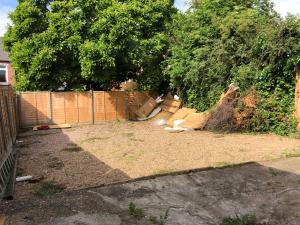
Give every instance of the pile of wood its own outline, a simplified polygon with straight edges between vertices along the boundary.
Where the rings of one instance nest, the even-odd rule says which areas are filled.
[[[176,122],[176,130],[182,128],[182,132],[187,129],[201,130],[206,129],[210,130],[215,129],[229,129],[233,126],[234,108],[239,96],[239,88],[233,84],[231,84],[227,92],[223,94],[218,102],[215,107],[210,110],[205,112],[197,113],[195,109],[188,108],[182,107],[182,103],[180,100],[176,100],[169,94],[162,100],[160,99],[154,99],[150,97],[146,102],[141,108],[135,112],[138,117],[147,118],[147,117],[152,121],[162,120],[166,122],[160,125],[167,125],[172,128]],[[158,102],[161,100],[161,103]],[[152,113],[155,112],[155,115]]]

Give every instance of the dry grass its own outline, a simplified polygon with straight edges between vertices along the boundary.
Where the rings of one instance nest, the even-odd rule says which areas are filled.
[[[300,139],[285,138],[273,135],[225,134],[219,134],[202,131],[175,134],[165,132],[162,127],[157,127],[145,122],[136,123],[126,122],[105,122],[93,126],[87,125],[48,134],[44,131],[33,133],[29,132],[22,134],[23,144],[32,143],[25,148],[19,148],[20,152],[19,166],[23,169],[21,173],[45,177],[45,181],[53,181],[63,185],[69,190],[77,189],[105,184],[152,175],[157,175],[172,172],[208,167],[222,167],[252,161],[263,161],[289,157],[299,157]],[[26,197],[39,184],[17,184],[17,196]]]

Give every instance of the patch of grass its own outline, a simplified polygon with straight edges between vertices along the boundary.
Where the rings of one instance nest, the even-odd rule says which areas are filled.
[[[137,151],[133,151],[129,153],[125,153],[123,156],[123,160],[125,158],[126,163],[131,164],[135,162],[140,159],[140,157],[145,153],[141,150],[135,150]]]
[[[46,133],[39,133],[36,131],[33,133],[21,135],[18,136],[18,139],[22,139],[30,137],[46,136],[59,133],[59,131]]]
[[[144,142],[144,140],[142,139],[134,138],[130,138],[131,141],[138,142]]]
[[[49,159],[48,162],[47,166],[48,168],[52,168],[58,170],[62,169],[64,167],[64,163],[61,161],[56,157],[53,157]]]
[[[25,174],[25,170],[23,168],[19,167],[17,167],[16,174],[17,177],[23,176]]]
[[[270,174],[274,177],[278,175],[278,172],[272,168],[269,168],[269,170]]]
[[[174,170],[172,169],[160,169],[162,170],[157,170],[153,171],[153,175],[157,175],[168,174],[174,172]]]
[[[41,143],[41,141],[32,141],[34,142],[22,143],[17,146],[20,148],[27,148],[31,145],[39,143]]]
[[[291,133],[289,136],[290,138],[299,139],[300,139],[300,132],[294,132],[295,133]]]
[[[130,133],[126,133],[122,134],[130,138],[131,136],[132,138],[135,134],[131,132]]]
[[[111,138],[109,137],[92,137],[87,139],[86,139],[82,141],[81,140],[81,144],[86,143],[93,143],[100,140],[106,140]]]
[[[265,224],[258,223],[255,215],[248,214],[241,217],[237,216],[234,218],[225,218],[220,225],[267,225]]]
[[[74,152],[79,152],[84,150],[79,146],[76,144],[71,143],[67,145],[67,147],[62,149],[61,151]]]
[[[54,183],[53,181],[47,181],[49,182],[45,182],[40,185],[37,190],[33,193],[34,195],[43,197],[46,196],[51,195],[62,192],[65,188],[63,185]]]
[[[121,125],[121,121],[118,119],[114,121],[114,125],[117,126]]]
[[[129,205],[129,214],[135,218],[139,220],[145,217],[145,214],[143,209],[139,208],[132,202],[130,202]]]
[[[300,157],[300,149],[295,149],[290,151],[286,149],[282,152],[281,157],[281,158],[288,159],[286,158]]]
[[[217,134],[212,137],[217,138],[222,138],[226,136],[223,134]]]
[[[149,218],[149,222],[153,224],[162,225],[164,225],[166,221],[166,216],[160,216],[159,220],[156,216],[152,216],[152,214]]]
[[[219,162],[217,163],[216,163],[214,167],[217,168],[225,168],[232,167],[235,165],[233,163],[227,162]]]

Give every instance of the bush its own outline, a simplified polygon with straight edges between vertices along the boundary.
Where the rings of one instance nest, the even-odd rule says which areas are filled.
[[[166,62],[165,74],[170,77],[171,86],[189,106],[194,107],[199,111],[204,111],[212,107],[227,88],[229,84],[233,82],[240,87],[242,96],[249,90],[255,90],[258,100],[255,111],[242,129],[259,132],[273,132],[283,135],[295,131],[296,125],[293,115],[294,105],[295,73],[295,67],[300,58],[300,21],[298,17],[289,16],[284,20],[274,11],[273,6],[269,0],[258,0],[244,1],[226,0],[222,1],[216,0],[204,0],[195,5],[185,15],[178,15],[174,18],[173,35],[169,57]]]

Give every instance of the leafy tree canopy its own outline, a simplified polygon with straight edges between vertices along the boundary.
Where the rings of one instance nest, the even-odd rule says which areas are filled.
[[[133,78],[144,82],[143,87],[154,88],[159,83],[161,72],[159,65],[168,47],[168,40],[166,32],[166,26],[175,10],[173,6],[173,0],[86,0],[19,0],[16,10],[10,14],[13,25],[8,30],[3,40],[6,48],[10,53],[10,58],[17,72],[17,90],[57,90],[65,81],[68,89],[84,89],[91,88],[105,90],[117,85],[122,81]]]
[[[185,14],[178,14],[174,20],[173,29],[173,36],[169,56],[165,68],[165,74],[170,77],[171,85],[189,105],[196,108],[200,111],[204,111],[213,106],[231,82],[237,83],[244,95],[251,89],[259,99],[256,112],[247,126],[250,130],[263,131],[273,131],[283,134],[295,129],[295,122],[292,116],[294,108],[295,67],[300,58],[300,18],[290,16],[283,20],[273,8],[272,3],[268,0],[202,0],[194,2],[190,10]]]

